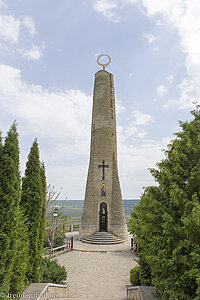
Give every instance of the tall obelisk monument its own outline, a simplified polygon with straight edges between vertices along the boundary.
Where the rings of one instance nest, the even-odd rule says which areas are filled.
[[[108,55],[102,55],[98,57],[97,61],[99,65],[103,66],[103,70],[99,70],[95,75],[93,98],[93,106],[91,132],[91,139],[90,160],[86,187],[84,205],[80,229],[79,235],[80,239],[87,237],[96,232],[110,232],[122,239],[127,238],[127,227],[125,219],[123,204],[120,185],[118,174],[117,159],[116,119],[114,86],[113,75],[105,70],[105,66],[109,64],[111,60]],[[107,64],[100,63],[101,56],[107,56],[109,60]]]

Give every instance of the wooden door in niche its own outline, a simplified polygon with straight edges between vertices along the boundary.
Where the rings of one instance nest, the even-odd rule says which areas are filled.
[[[99,218],[99,231],[102,232],[107,232],[108,230],[108,226],[107,222],[108,224],[107,208],[107,204],[104,202],[103,201],[100,205]]]

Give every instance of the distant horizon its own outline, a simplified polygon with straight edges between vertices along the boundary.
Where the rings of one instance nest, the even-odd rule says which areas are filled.
[[[54,200],[57,201],[84,201],[84,199],[56,199],[58,200]],[[125,200],[130,201],[128,200],[132,201],[135,200],[139,200],[142,198],[131,198],[129,199],[125,198],[121,200]]]

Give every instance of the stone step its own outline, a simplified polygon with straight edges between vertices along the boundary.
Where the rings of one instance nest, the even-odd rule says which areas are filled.
[[[104,237],[106,238],[102,237],[96,237],[94,238],[93,236],[90,236],[85,238],[85,239],[89,240],[104,241],[121,241],[121,239],[119,238],[112,238]]]
[[[88,243],[102,245],[109,245],[122,243],[126,240],[124,240],[113,234],[109,232],[95,232],[95,233],[87,237],[81,239],[83,242]]]
[[[112,232],[104,231],[98,231],[93,233],[94,234],[101,234],[114,235]]]
[[[123,240],[119,238],[105,238],[101,237],[103,238],[99,237],[98,238],[96,237],[88,236],[90,237],[86,237],[84,238],[90,240],[105,241],[119,241]]]
[[[118,236],[112,233],[108,232],[96,232],[91,235],[96,236],[105,236],[114,237],[112,236],[118,237]]]
[[[91,235],[94,236],[105,236],[110,237],[117,236],[111,233],[106,233],[102,232],[104,233],[98,232]]]
[[[88,236],[90,237],[85,237],[85,239],[90,240],[105,241],[120,241],[123,239],[117,238],[111,238],[105,237],[107,238],[100,237],[96,237]]]
[[[97,238],[120,238],[118,236],[114,235],[97,235],[93,234],[89,236],[91,236]]]
[[[110,245],[122,243],[124,242],[123,240],[119,241],[106,241],[108,242],[104,241],[96,241],[92,240],[94,241],[90,240],[82,239],[82,242],[93,244],[100,245]]]

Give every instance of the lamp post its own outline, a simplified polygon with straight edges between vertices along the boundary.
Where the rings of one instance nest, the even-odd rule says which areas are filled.
[[[54,240],[54,235],[55,229],[56,219],[58,216],[58,211],[60,207],[58,206],[54,206],[53,216],[54,218],[53,230],[52,235],[51,243],[51,247],[50,251],[49,260],[51,260],[51,255],[53,254],[52,252]]]

